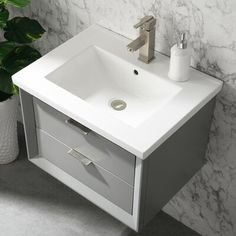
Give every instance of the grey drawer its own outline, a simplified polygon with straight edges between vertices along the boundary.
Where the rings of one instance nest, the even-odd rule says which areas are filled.
[[[70,147],[69,147],[58,141],[44,131],[37,129],[37,134],[39,150],[39,155],[45,158],[70,175],[79,181],[95,191],[109,200],[130,214],[132,214],[133,194],[133,187],[132,187],[120,179],[119,179],[104,169],[99,167],[92,163],[86,166],[77,159],[69,154]]]
[[[38,99],[34,98],[34,107],[37,127],[45,131],[60,141],[72,148],[76,148],[84,155],[90,158],[98,165],[111,172],[119,177],[129,184],[133,186],[134,184],[135,160],[135,156],[117,145],[104,138],[92,131],[87,134],[89,135],[84,135],[79,132],[79,129],[72,125],[65,122],[69,119],[69,117],[49,106]]]

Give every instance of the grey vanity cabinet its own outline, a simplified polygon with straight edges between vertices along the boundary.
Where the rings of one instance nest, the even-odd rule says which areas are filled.
[[[144,160],[139,158],[84,126],[24,91],[20,90],[22,108],[28,155],[29,160],[115,217],[133,229],[138,231],[144,227],[169,200],[177,193],[204,164],[204,158],[208,140],[208,136],[214,105],[214,99],[209,102],[197,113],[191,118],[148,157]]]
[[[67,173],[120,207],[124,210],[131,214],[132,212],[133,190],[134,180],[135,156],[109,141],[105,139],[88,129],[83,132],[82,126],[77,126],[76,122],[68,123],[70,119],[69,117],[59,112],[36,98],[33,98],[36,126],[37,139],[39,150],[39,155],[44,157]],[[76,158],[81,156],[93,162],[87,165],[86,165]],[[70,155],[70,151],[76,150],[72,153],[75,155]]]
[[[132,215],[134,186],[135,156],[106,139],[98,135],[90,130],[86,129],[86,133],[83,133],[82,127],[77,126],[76,122],[68,123],[70,118],[46,104],[22,91],[21,94],[23,112],[26,108],[25,114],[31,114],[31,117],[24,115],[25,122],[26,134],[29,133],[27,141],[31,142],[34,139],[35,154],[29,158],[44,158],[80,182],[87,186],[119,207],[128,213]],[[87,166],[81,161],[81,157],[91,161]],[[26,122],[27,118],[31,122]],[[74,151],[71,156],[71,151]]]

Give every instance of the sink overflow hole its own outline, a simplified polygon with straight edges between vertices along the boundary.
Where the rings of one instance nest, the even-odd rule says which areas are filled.
[[[137,70],[135,68],[134,71],[133,71],[135,75],[138,75],[139,74]]]
[[[121,111],[125,109],[127,106],[126,102],[122,100],[118,99],[114,99],[116,100],[112,100],[110,104],[110,105],[113,109],[117,111]]]

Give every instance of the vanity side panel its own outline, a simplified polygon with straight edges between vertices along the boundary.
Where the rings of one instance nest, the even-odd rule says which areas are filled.
[[[25,136],[26,140],[27,154],[29,159],[34,157],[38,155],[38,147],[36,131],[36,125],[34,112],[33,99],[32,95],[28,94],[28,93],[21,89],[20,90],[20,98],[22,114],[23,119]]]
[[[137,227],[136,232],[140,232],[142,229],[144,225],[145,217],[144,219],[145,215],[146,200],[147,194],[146,194],[148,186],[147,182],[148,178],[148,161],[149,163],[148,159],[144,160],[139,159],[140,163],[141,166],[142,164],[142,170],[140,179],[137,185],[139,185],[140,189],[139,204],[139,211]],[[135,195],[135,192],[134,193]],[[135,211],[135,208],[134,209]]]
[[[213,99],[206,105],[167,140],[145,160],[148,166],[146,170],[147,180],[144,179],[144,183],[146,180],[147,187],[143,188],[146,193],[145,202],[143,202],[144,206],[141,214],[144,214],[141,224],[144,223],[139,227],[141,228],[151,220],[164,206],[196,173],[204,164],[205,155],[213,112],[215,103],[215,99]]]

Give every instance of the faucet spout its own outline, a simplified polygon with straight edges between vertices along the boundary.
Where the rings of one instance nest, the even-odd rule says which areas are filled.
[[[140,36],[137,38],[129,44],[127,46],[128,51],[132,52],[136,51],[141,48],[141,47],[145,45],[146,41],[146,40],[144,36]]]

